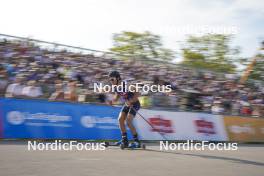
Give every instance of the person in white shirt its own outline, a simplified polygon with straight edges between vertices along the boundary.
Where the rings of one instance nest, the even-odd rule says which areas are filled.
[[[19,77],[17,77],[14,83],[8,85],[8,87],[7,87],[5,96],[8,97],[17,97],[22,95],[22,91],[24,87],[25,86],[21,84],[23,83],[21,83],[23,78]]]
[[[35,86],[36,82],[36,81],[31,80],[33,81],[28,81],[27,86],[23,88],[22,93],[22,95],[27,97],[34,98],[41,97],[39,96],[43,95],[43,93],[41,87]]]
[[[222,114],[225,110],[222,106],[220,101],[214,101],[212,108],[211,107],[211,112],[214,114]]]

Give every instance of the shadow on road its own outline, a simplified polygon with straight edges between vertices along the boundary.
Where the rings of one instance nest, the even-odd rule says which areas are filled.
[[[211,155],[197,154],[192,154],[176,152],[164,151],[157,150],[151,149],[146,149],[145,151],[161,153],[171,154],[180,155],[195,157],[198,157],[208,159],[224,160],[228,161],[235,162],[243,164],[253,165],[258,166],[264,166],[264,163],[260,162],[253,161],[241,159],[228,157],[215,156]]]

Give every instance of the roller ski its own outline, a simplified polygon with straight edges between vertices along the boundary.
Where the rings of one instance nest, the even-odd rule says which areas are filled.
[[[140,142],[133,142],[128,145],[121,144],[120,147],[122,150],[127,149],[132,149],[130,150],[137,149],[141,149],[145,150],[146,148],[145,144],[140,144]]]
[[[126,135],[122,136],[122,138],[120,141],[114,142],[105,142],[104,146],[106,147],[113,146],[122,146],[120,145],[127,147],[129,144],[128,140]]]
[[[104,146],[106,147],[113,146],[120,146],[122,142],[122,140],[115,142],[104,142]]]

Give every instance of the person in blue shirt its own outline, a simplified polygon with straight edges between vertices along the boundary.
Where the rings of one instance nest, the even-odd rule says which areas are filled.
[[[128,147],[129,145],[127,134],[126,129],[125,122],[127,122],[127,124],[133,136],[134,142],[130,144],[131,147],[140,147],[140,143],[136,129],[133,124],[133,120],[135,117],[137,112],[140,108],[140,103],[138,97],[139,97],[139,93],[135,91],[131,92],[130,91],[126,91],[125,85],[126,85],[124,81],[122,81],[120,74],[118,71],[111,71],[108,76],[110,81],[112,85],[119,86],[123,86],[121,91],[116,88],[115,87],[114,93],[115,91],[115,96],[113,100],[108,103],[112,105],[112,103],[116,101],[121,97],[124,99],[125,103],[122,108],[118,118],[119,124],[120,129],[122,134],[122,140],[117,143],[117,145],[124,145],[124,147]]]

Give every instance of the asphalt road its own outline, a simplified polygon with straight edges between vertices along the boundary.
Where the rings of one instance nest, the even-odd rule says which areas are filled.
[[[8,141],[0,141],[0,176],[7,176],[69,176],[75,175],[78,176],[114,176],[119,175],[144,176],[148,175],[153,176],[175,176],[188,175],[203,176],[207,175],[218,176],[264,176],[264,144],[255,144],[239,145],[238,151],[211,151],[207,150],[203,151],[160,151],[159,146],[151,145],[147,146],[147,150],[121,150],[116,147],[110,147],[103,151],[80,151],[76,150],[68,151],[28,151],[28,147],[27,142]]]

